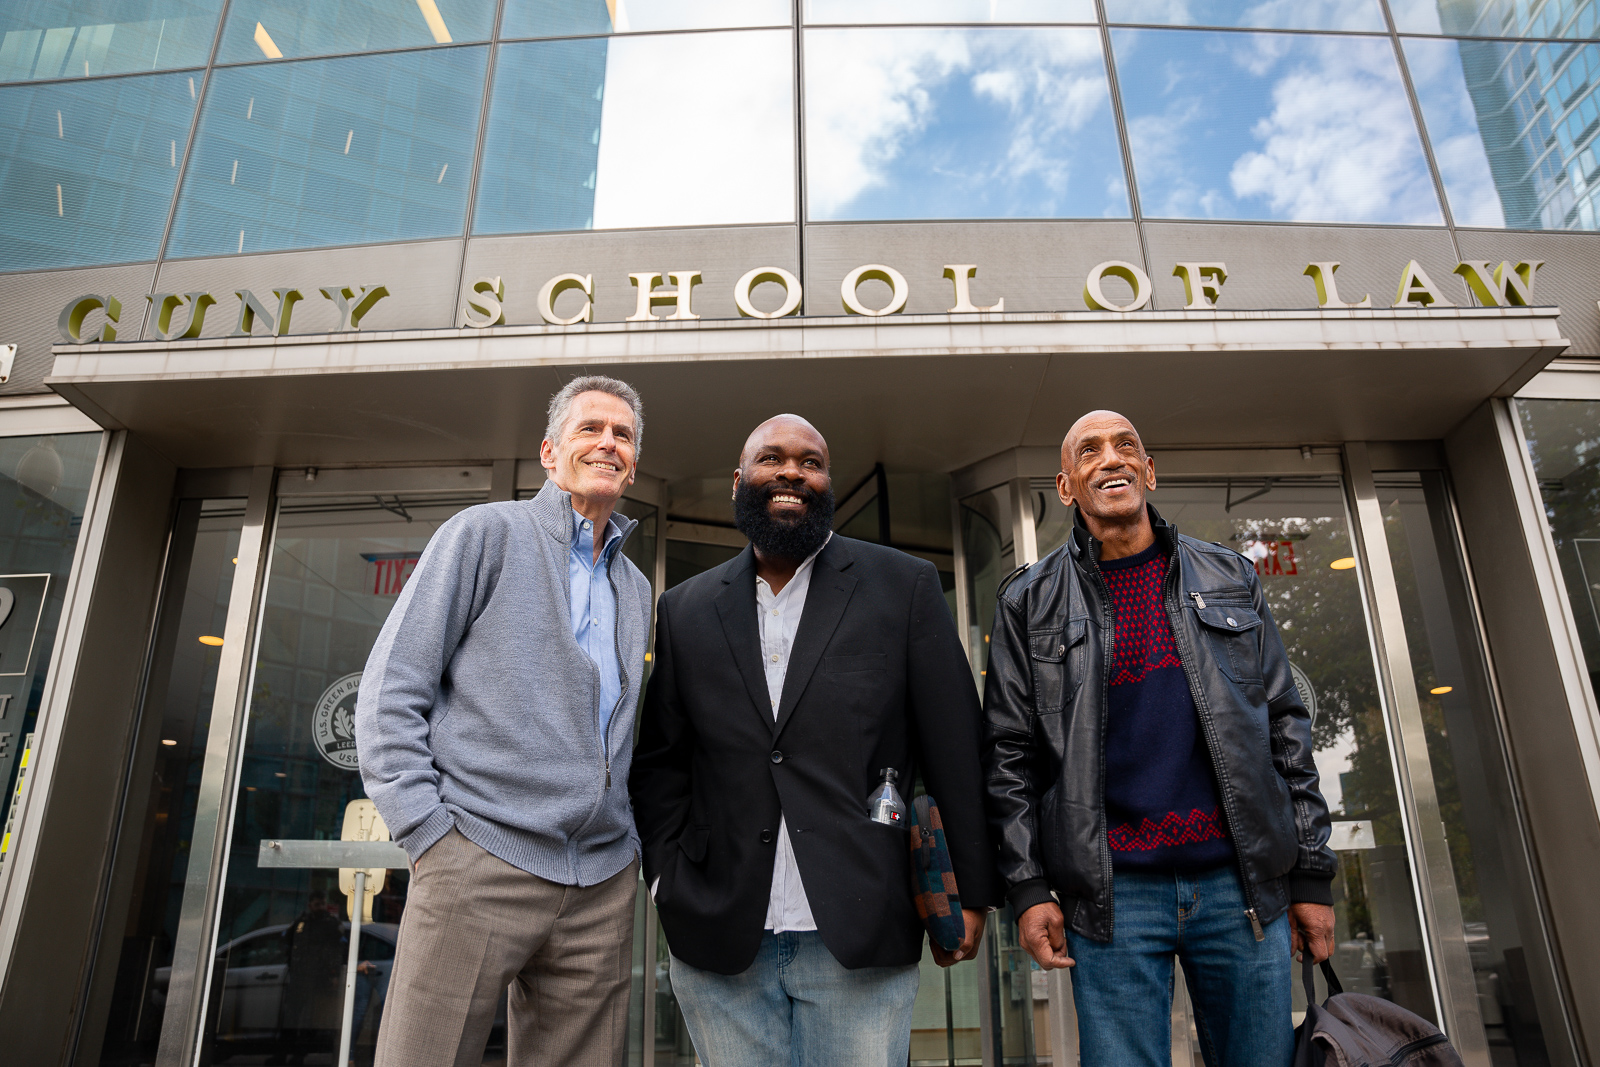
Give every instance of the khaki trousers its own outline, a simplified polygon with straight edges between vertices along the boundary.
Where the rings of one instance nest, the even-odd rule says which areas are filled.
[[[566,886],[538,878],[496,858],[453,829],[419,859],[411,880],[376,1051],[376,1067],[480,1067],[499,1005],[509,993],[507,1067],[618,1067],[626,1053],[634,913],[638,879],[637,859],[604,883],[588,887]]]

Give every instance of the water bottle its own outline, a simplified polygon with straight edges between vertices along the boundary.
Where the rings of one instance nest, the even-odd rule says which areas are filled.
[[[883,779],[879,786],[868,796],[868,811],[871,819],[881,824],[894,827],[904,827],[907,823],[907,808],[894,783],[897,777],[897,771],[892,768],[885,768],[881,771]]]

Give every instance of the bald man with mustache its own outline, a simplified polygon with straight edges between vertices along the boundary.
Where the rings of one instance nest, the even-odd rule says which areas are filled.
[[[666,592],[660,599],[652,673],[630,783],[646,873],[672,953],[672,984],[702,1064],[713,1067],[905,1067],[924,931],[912,901],[907,830],[872,821],[867,798],[891,767],[908,799],[918,772],[939,804],[963,908],[966,938],[954,951],[933,950],[943,967],[976,954],[988,907],[1002,902],[984,815],[979,749],[981,709],[936,569],[923,559],[831,532],[834,507],[827,442],[806,419],[782,414],[759,425],[744,446],[732,484],[736,525],[751,541],[739,556]]]
[[[1083,1067],[1166,1067],[1169,1063],[1173,962],[1184,969],[1207,1067],[1289,1067],[1293,1051],[1290,953],[1326,960],[1333,948],[1331,823],[1315,767],[1309,719],[1252,562],[1224,547],[1180,535],[1145,499],[1157,486],[1154,463],[1131,421],[1113,411],[1092,411],[1076,421],[1063,442],[1057,495],[1076,515],[1068,542],[1003,585],[995,611],[985,699],[990,826],[1023,945],[1043,969],[1071,967]]]

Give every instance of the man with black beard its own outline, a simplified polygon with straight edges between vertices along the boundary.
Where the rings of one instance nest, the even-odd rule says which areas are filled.
[[[672,984],[702,1064],[715,1067],[904,1067],[924,933],[912,902],[907,830],[870,819],[868,797],[892,768],[907,798],[918,773],[939,805],[964,914],[966,938],[955,951],[932,950],[942,967],[975,954],[987,909],[1002,899],[984,818],[979,752],[981,706],[934,566],[890,548],[839,536],[830,530],[834,508],[826,441],[804,418],[782,414],[758,426],[745,445],[732,485],[737,526],[752,542],[739,556],[668,591],[659,601],[654,670],[646,694],[630,785],[646,873],[672,953]]]

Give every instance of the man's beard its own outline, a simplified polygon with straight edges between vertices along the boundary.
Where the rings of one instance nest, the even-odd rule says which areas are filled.
[[[823,544],[831,530],[835,504],[831,488],[819,493],[806,486],[771,483],[761,486],[741,481],[735,496],[735,524],[763,556],[802,562]],[[770,494],[776,490],[797,496],[807,505],[803,516],[793,522],[774,518],[768,510]]]

